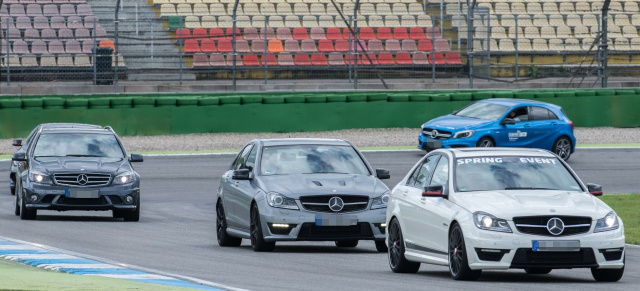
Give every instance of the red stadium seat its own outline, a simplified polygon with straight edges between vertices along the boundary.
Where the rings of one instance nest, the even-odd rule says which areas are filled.
[[[329,54],[328,59],[328,61],[329,65],[334,66],[343,66],[346,64],[344,59],[344,55],[343,54],[335,53],[333,54]]]
[[[363,55],[361,56],[359,61],[358,64],[361,65],[378,65],[378,62],[375,54],[371,53],[367,53],[369,54]]]
[[[345,29],[344,27],[342,31],[343,33],[343,38],[348,40],[349,39],[354,40],[355,38],[352,34],[351,36],[351,31],[350,29],[345,27]]]
[[[310,38],[314,40],[317,40],[326,39],[326,35],[324,29],[325,28],[317,27],[312,27],[310,31]]]
[[[302,40],[301,43],[300,48],[302,52],[311,53],[319,52],[316,46],[315,41],[311,39],[305,39],[307,40]]]
[[[415,40],[411,39],[403,39],[401,43],[402,49],[404,51],[412,52],[418,50],[416,44]]]
[[[217,52],[217,50],[214,41],[211,39],[204,39],[202,40],[201,41],[201,51],[204,53],[212,53]]]
[[[213,39],[223,38],[224,36],[224,31],[220,28],[211,28],[209,31],[209,37]]]
[[[208,36],[207,29],[203,28],[194,28],[192,32],[192,38],[197,38],[201,39],[208,38]]]
[[[247,27],[249,28],[244,28],[243,32],[244,38],[244,39],[249,40],[253,40],[260,39],[262,38],[258,35],[258,31],[257,28],[251,27]]]
[[[400,51],[401,49],[399,40],[395,39],[390,39],[385,42],[385,50],[388,51]]]
[[[394,28],[393,29],[394,39],[400,39],[398,40],[410,38],[409,37],[409,36],[406,28],[402,27],[396,27]]]
[[[413,54],[412,55],[412,60],[414,65],[429,65],[430,63],[428,59],[428,54],[425,52],[418,52]]]
[[[294,57],[294,61],[295,65],[300,66],[309,66],[311,65],[311,61],[310,60],[309,55],[305,54],[296,54]]]
[[[233,38],[233,28],[226,28],[225,32],[224,34],[226,39],[232,40]],[[243,37],[241,32],[239,28],[236,28],[236,39],[243,39]]]
[[[290,39],[286,39],[284,45],[284,51],[292,53],[296,53],[300,52],[300,48],[298,40]]]
[[[265,41],[261,39],[255,39],[251,41],[251,51],[255,53],[264,53],[265,51]]]
[[[354,51],[362,52],[366,52],[367,50],[367,45],[365,41],[363,40],[359,40],[358,42],[352,41],[353,46],[352,49]]]
[[[291,31],[289,28],[281,27],[276,29],[276,38],[280,40],[292,39]]]
[[[199,53],[201,52],[198,40],[194,39],[186,39],[184,43],[183,49],[185,53]]]
[[[425,34],[423,29],[420,27],[411,27],[409,31],[409,38],[416,40],[425,38]]]
[[[244,55],[243,57],[243,61],[245,66],[260,66],[261,64],[258,58],[258,55],[255,55],[252,54],[248,55]]]
[[[226,61],[227,66],[233,66],[234,64],[234,59],[235,61],[235,65],[238,66],[244,66],[244,64],[241,57],[240,56],[228,55],[227,58],[227,63]]]
[[[450,52],[445,54],[445,63],[448,65],[462,65],[461,59],[460,57],[460,53],[454,52]]]
[[[340,52],[349,52],[349,44],[348,40],[344,39],[339,39],[335,40],[335,51]]]
[[[444,54],[442,53],[435,53],[435,58],[431,58],[432,63],[433,62],[435,62],[436,65],[446,65],[445,59],[444,58]]]
[[[383,44],[382,46],[382,41],[377,39],[373,39],[368,41],[368,51],[375,52],[379,52],[384,51]]]
[[[281,53],[285,51],[281,40],[273,40],[273,39],[268,41],[268,52],[271,53]]]
[[[335,52],[334,46],[333,45],[332,40],[328,39],[322,39],[318,41],[318,51],[321,52]]]
[[[208,56],[206,54],[196,53],[193,57],[193,67],[206,67],[210,66],[210,64]]]
[[[378,54],[378,64],[381,65],[395,65],[395,60],[394,62],[393,55],[389,52],[382,52]]]
[[[427,52],[431,52],[433,49],[432,43],[430,39],[419,39],[418,42],[417,47],[418,51]]]
[[[382,40],[394,39],[390,28],[388,27],[381,27],[377,29],[377,39]]]
[[[278,65],[283,66],[294,66],[295,64],[293,60],[293,56],[290,54],[279,54],[278,57]]]
[[[298,27],[294,28],[293,29],[293,39],[298,40],[310,39],[309,38],[308,32],[306,28]]]
[[[327,39],[334,40],[343,39],[342,33],[340,29],[341,28],[331,27],[329,28],[327,28],[327,30],[326,35]]]
[[[364,28],[360,28],[359,35],[359,40],[369,40],[374,39],[376,38],[374,32],[373,28],[367,27],[362,27]]]
[[[311,65],[316,66],[327,66],[328,64],[326,57],[324,54],[312,54],[311,57]]]
[[[270,28],[266,28],[266,35],[267,34],[266,38],[269,39],[275,39],[275,33],[274,29],[269,27]],[[261,39],[264,39],[265,37],[265,29],[263,28],[262,27],[259,31],[259,34],[258,34]]]
[[[437,27],[427,27],[426,30],[426,37],[429,39],[435,38],[441,38],[441,36],[440,29]]]
[[[180,28],[176,30],[176,35],[177,39],[184,39],[191,38],[191,30],[186,28]]]
[[[413,65],[413,63],[411,59],[411,54],[407,52],[403,51],[398,51],[396,54],[396,61],[397,65]]]
[[[277,60],[276,55],[272,54],[268,54],[266,60],[267,58],[267,66],[276,66],[278,65],[278,61]],[[263,56],[263,61],[264,59],[264,54]]]
[[[439,52],[446,52],[450,51],[449,44],[448,40],[444,39],[436,39],[435,46],[435,50]]]
[[[218,52],[224,53],[228,53],[233,52],[233,50],[232,41],[227,39],[219,39],[217,44]]]
[[[213,66],[217,67],[226,66],[226,61],[224,55],[220,54],[212,54],[210,58],[210,65]]]

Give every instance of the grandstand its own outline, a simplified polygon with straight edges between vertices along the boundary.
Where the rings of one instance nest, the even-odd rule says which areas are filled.
[[[600,48],[602,0],[582,1],[566,0],[478,0],[470,15],[466,0],[361,0],[355,12],[356,2],[351,0],[240,0],[235,8],[236,0],[137,0],[120,3],[119,31],[115,24],[116,0],[3,0],[1,9],[2,78],[31,75],[35,72],[50,72],[44,79],[60,79],[63,72],[89,79],[91,74],[79,74],[98,70],[94,48],[107,47],[113,49],[112,66],[118,61],[120,69],[143,75],[153,72],[189,79],[212,77],[201,73],[222,72],[249,71],[263,70],[266,79],[267,70],[279,72],[326,72],[322,77],[345,77],[340,72],[356,70],[381,70],[389,76],[408,77],[407,72],[421,71],[446,76],[465,76],[473,66],[475,74],[484,74],[485,78],[525,75],[530,68],[588,67],[592,76],[602,61]],[[639,1],[611,1],[608,23],[608,62],[620,68],[632,68],[640,64],[640,16]],[[215,78],[232,78],[228,75],[216,74]],[[302,79],[320,75],[303,74]],[[288,79],[292,74],[280,74]]]

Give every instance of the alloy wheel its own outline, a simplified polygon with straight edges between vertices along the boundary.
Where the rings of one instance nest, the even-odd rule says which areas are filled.
[[[402,242],[400,236],[399,224],[394,222],[389,230],[389,257],[390,263],[393,268],[397,267],[400,260],[401,253],[402,249]]]
[[[454,228],[449,239],[449,252],[450,270],[453,276],[457,276],[460,271],[462,267],[464,250],[463,247],[462,236],[459,228]]]

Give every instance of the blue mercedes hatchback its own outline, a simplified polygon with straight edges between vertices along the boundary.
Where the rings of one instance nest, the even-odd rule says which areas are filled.
[[[552,151],[564,160],[568,160],[570,156],[575,150],[576,140],[573,133],[573,123],[568,118],[560,106],[542,102],[519,99],[486,99],[471,104],[450,114],[433,119],[422,125],[418,140],[418,148],[428,151],[437,148],[476,147],[517,147],[540,148]]]

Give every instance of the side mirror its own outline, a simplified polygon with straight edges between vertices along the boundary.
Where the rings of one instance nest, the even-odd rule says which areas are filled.
[[[129,159],[130,162],[143,162],[143,156],[140,154],[131,154],[130,158]]]
[[[455,115],[461,110],[455,110],[451,113],[454,115]]]
[[[22,152],[17,152],[19,153],[14,153],[12,157],[12,160],[17,161],[25,161],[27,160],[26,155],[26,153]]]
[[[443,192],[443,186],[441,185],[432,185],[430,186],[426,186],[423,191],[422,196],[425,197],[444,197]]]
[[[388,170],[384,169],[376,169],[376,174],[377,178],[382,180],[383,179],[388,179],[390,178],[390,174]]]
[[[234,180],[249,180],[251,179],[250,175],[251,171],[248,169],[241,169],[233,171],[232,178]]]
[[[595,196],[601,196],[603,195],[602,186],[597,184],[589,183],[587,183],[587,186],[589,193]]]
[[[12,142],[12,146],[22,146],[22,140],[20,139],[14,139]]]
[[[514,119],[508,118],[504,118],[500,123],[501,125],[512,124],[516,124],[516,121]]]

